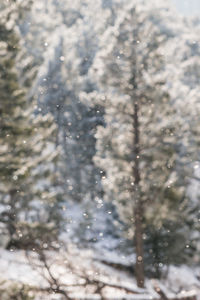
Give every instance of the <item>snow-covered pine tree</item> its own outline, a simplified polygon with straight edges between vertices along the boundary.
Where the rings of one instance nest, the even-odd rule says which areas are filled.
[[[46,247],[48,243],[56,240],[59,229],[60,218],[57,199],[59,192],[50,186],[54,179],[53,166],[57,155],[57,151],[52,151],[52,145],[56,129],[52,122],[52,118],[49,114],[44,117],[36,113],[36,108],[27,102],[24,92],[18,82],[16,66],[16,59],[19,49],[18,39],[13,28],[7,28],[5,23],[1,22],[0,39],[0,61],[1,75],[0,84],[1,96],[0,103],[1,123],[0,142],[1,148],[0,163],[1,199],[0,197],[1,211],[1,216],[0,220],[2,237],[8,237],[4,244],[8,247],[28,247],[32,248],[45,246]]]
[[[156,257],[155,251],[159,242],[163,244],[162,251],[166,248],[169,242],[166,235],[162,242],[163,230],[169,231],[173,226],[174,232],[170,234],[173,238],[176,233],[180,237],[177,252],[174,257],[179,253],[180,249],[184,251],[187,238],[180,229],[182,223],[185,195],[183,182],[178,178],[176,164],[178,156],[176,144],[181,129],[176,119],[176,113],[170,101],[170,97],[163,87],[165,83],[162,76],[165,65],[160,47],[164,45],[168,37],[166,28],[164,23],[161,24],[161,15],[165,23],[166,9],[159,3],[159,7],[153,6],[151,2],[140,3],[136,2],[124,6],[115,25],[103,36],[102,40],[105,46],[96,59],[94,70],[104,87],[107,86],[104,98],[99,98],[105,110],[106,127],[99,127],[97,133],[97,153],[94,161],[106,174],[102,179],[106,199],[110,200],[115,202],[122,216],[129,224],[132,230],[134,225],[134,237],[136,249],[136,261],[135,272],[138,286],[144,287],[144,262],[145,256],[143,243],[148,235],[152,236],[151,225],[159,237],[156,242],[152,238],[150,251],[156,272],[159,268],[159,263],[162,264],[161,257]]]
[[[184,261],[195,265],[199,260],[198,250],[200,245],[199,234],[196,232],[199,232],[199,189],[200,185],[199,166],[199,146],[200,142],[199,121],[200,108],[199,95],[200,90],[199,83],[200,66],[199,61],[200,50],[199,35],[200,32],[199,21],[195,20],[182,20],[182,19],[177,22],[173,21],[169,26],[170,37],[167,42],[165,53],[166,66],[165,75],[173,102],[178,112],[176,118],[180,125],[181,129],[180,134],[177,138],[177,142],[179,145],[179,162],[178,166],[179,170],[179,175],[185,183],[189,204],[184,218],[190,227],[190,237],[187,241],[186,245],[187,249],[195,249],[195,255],[185,257]],[[173,253],[175,247],[173,247],[172,252]],[[178,243],[174,243],[176,246]]]
[[[62,164],[59,165],[59,171],[63,180],[62,184],[65,188],[65,193],[68,198],[80,202],[86,198],[94,198],[97,189],[99,194],[99,185],[95,183],[99,180],[99,173],[92,160],[95,150],[95,140],[94,136],[96,125],[102,121],[98,107],[91,108],[80,100],[81,91],[91,89],[92,85],[87,77],[87,73],[97,49],[97,42],[92,25],[86,21],[91,13],[90,9],[85,10],[80,1],[76,1],[73,5],[73,9],[71,11],[71,3],[67,2],[62,7],[55,1],[51,1],[46,8],[42,4],[38,10],[38,3],[34,3],[32,14],[21,27],[22,33],[27,27],[29,32],[23,36],[24,42],[24,46],[30,54],[35,53],[39,55],[32,59],[32,68],[30,64],[26,65],[33,70],[38,57],[42,57],[41,64],[38,68],[38,73],[30,94],[38,101],[38,105],[43,113],[51,112],[54,116],[58,129],[57,143],[62,147]],[[29,27],[25,25],[30,22],[36,12],[43,15],[43,25],[39,22],[33,21]],[[34,37],[36,49],[30,49],[30,43]],[[42,40],[46,40],[44,53],[42,53],[43,44],[39,45]],[[54,20],[54,26],[49,23],[49,19]],[[84,12],[85,17],[83,20],[80,10]],[[41,25],[43,29],[42,36],[40,35],[41,29]],[[76,38],[78,31],[80,36]],[[88,43],[92,46],[88,49]],[[51,33],[51,37],[49,40],[49,33]],[[31,61],[29,58],[27,62]]]

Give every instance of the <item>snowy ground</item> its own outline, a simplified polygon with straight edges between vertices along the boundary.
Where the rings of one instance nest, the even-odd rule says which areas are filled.
[[[192,293],[198,295],[198,300],[200,300],[200,266],[193,269],[186,266],[177,267],[171,266],[167,272],[167,278],[159,281],[151,280],[146,280],[145,289],[138,289],[132,274],[128,271],[130,266],[134,266],[136,256],[128,251],[124,251],[125,246],[120,253],[120,248],[124,240],[120,238],[120,233],[115,236],[108,229],[112,229],[111,225],[113,212],[104,206],[96,210],[95,219],[89,219],[89,213],[83,206],[78,204],[72,207],[68,203],[68,209],[64,211],[64,217],[66,221],[66,230],[60,237],[67,249],[63,249],[56,252],[44,251],[47,264],[45,268],[44,261],[40,260],[38,254],[33,251],[27,254],[25,251],[8,251],[0,248],[0,291],[5,286],[5,280],[7,285],[14,283],[25,284],[35,291],[29,293],[37,294],[35,300],[64,300],[63,295],[51,293],[48,289],[55,286],[54,281],[74,299],[101,299],[102,295],[109,299],[138,299],[142,300],[155,299],[161,298],[155,291],[155,286],[159,286],[162,290],[169,298],[173,298],[179,295],[183,297]],[[101,295],[95,292],[95,286],[96,282],[104,285]],[[91,250],[80,249],[73,245],[76,243],[91,246]],[[77,238],[82,237],[83,241]],[[86,285],[86,280],[90,281]],[[105,214],[108,210],[109,214]]]
[[[60,300],[65,299],[62,295],[53,293],[45,290],[53,286],[52,280],[56,280],[61,288],[68,292],[73,299],[101,299],[101,296],[95,292],[95,281],[99,282],[105,286],[102,291],[103,295],[108,299],[138,299],[142,300],[153,299],[159,299],[160,297],[155,291],[155,285],[160,287],[165,294],[170,298],[174,298],[178,295],[183,297],[192,294],[196,294],[200,300],[200,266],[193,269],[186,266],[177,267],[171,266],[167,272],[167,278],[159,281],[151,280],[146,280],[145,289],[138,289],[132,274],[128,271],[128,267],[134,265],[135,259],[135,255],[118,251],[121,245],[121,240],[119,236],[113,237],[107,230],[110,226],[112,214],[109,213],[107,218],[102,222],[102,213],[105,219],[105,211],[97,210],[94,224],[90,221],[85,225],[84,217],[90,214],[84,211],[82,205],[77,205],[72,213],[71,207],[65,213],[65,219],[68,220],[66,231],[61,236],[64,245],[67,245],[67,249],[63,249],[57,252],[45,252],[45,257],[49,270],[44,265],[44,261],[39,260],[38,254],[33,251],[27,254],[25,251],[8,251],[0,248],[0,290],[5,281],[11,283],[19,283],[27,285],[34,289],[42,289],[42,291],[32,292],[37,294],[35,300]],[[91,250],[79,249],[69,242],[72,240],[77,241],[78,231],[80,227],[80,219],[85,227],[84,233],[80,232],[83,236],[85,235],[87,245],[92,245]],[[95,229],[96,224],[101,224],[100,228]],[[91,282],[85,284],[87,279]]]
[[[185,296],[195,292],[200,300],[200,267],[193,270],[185,266],[180,267],[170,266],[167,280],[158,281],[152,280],[146,280],[146,286],[144,290],[137,288],[134,278],[126,272],[117,270],[110,266],[107,266],[98,261],[99,257],[95,255],[92,251],[80,250],[72,246],[70,246],[67,254],[62,251],[58,252],[46,252],[46,256],[50,271],[53,276],[59,283],[70,295],[74,299],[102,299],[97,293],[94,293],[94,288],[91,284],[86,287],[84,286],[71,286],[77,284],[84,285],[86,276],[92,281],[99,280],[104,283],[115,286],[105,287],[103,292],[107,299],[159,299],[158,295],[154,290],[154,284],[158,285],[166,294],[170,298],[174,298],[177,294]],[[27,258],[24,251],[16,251],[12,252],[0,249],[0,283],[7,279],[11,282],[19,282],[30,286],[44,289],[49,287],[49,275],[48,271],[38,259],[36,252],[29,253],[29,261]],[[41,293],[38,293],[36,299],[39,300],[59,300],[64,299],[61,295]],[[111,261],[115,261],[122,262],[121,258],[116,256]],[[118,290],[117,286],[129,289],[130,293],[120,288]],[[109,257],[102,258],[109,260]]]

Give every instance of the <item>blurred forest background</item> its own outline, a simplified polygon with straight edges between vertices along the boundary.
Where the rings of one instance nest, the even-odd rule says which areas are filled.
[[[200,299],[200,204],[200,36],[200,20],[198,15],[188,17],[178,14],[172,2],[161,0],[76,0],[72,1],[46,0],[1,0],[0,5],[0,184],[0,300],[89,299],[187,299]]]

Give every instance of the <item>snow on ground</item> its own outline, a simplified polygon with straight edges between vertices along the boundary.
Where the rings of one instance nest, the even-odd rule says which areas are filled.
[[[88,269],[88,259],[90,256],[90,264],[92,262],[93,266],[97,267],[103,273],[105,272],[114,279],[117,278],[121,282],[128,282],[137,291],[136,283],[133,279],[130,274],[112,268],[112,265],[117,264],[123,267],[129,267],[135,263],[135,254],[124,253],[124,251],[119,251],[121,244],[125,242],[118,236],[113,236],[106,231],[109,226],[107,226],[108,219],[105,213],[105,207],[100,209],[97,209],[95,213],[95,221],[92,225],[88,226],[85,237],[87,241],[86,246],[90,247],[91,251],[88,251],[84,260]],[[194,290],[199,296],[199,300],[200,300],[200,281],[197,279],[200,278],[200,268],[191,268],[184,266],[179,267],[171,266],[168,270],[168,279],[160,281],[159,284],[161,284],[164,291],[167,292],[169,297],[173,297],[181,291],[186,292]],[[64,234],[62,234],[62,238],[65,244],[72,240],[75,242],[79,242],[77,236],[77,230],[82,222],[82,228],[84,225],[84,217],[89,215],[85,210],[85,206],[78,204],[75,207],[73,203],[72,207],[68,205],[68,210],[64,212],[66,217],[69,221],[67,227],[68,231]],[[156,299],[156,295],[152,286],[152,280],[146,280],[146,291]],[[82,252],[86,252],[86,250],[77,250]],[[95,231],[95,226],[99,228]],[[93,239],[96,239],[94,243]]]
[[[46,257],[52,273],[55,278],[59,280],[60,284],[66,289],[65,285],[79,284],[84,283],[84,275],[93,280],[99,280],[104,283],[112,284],[116,287],[105,287],[104,292],[109,299],[121,299],[125,297],[125,299],[159,299],[158,295],[154,290],[155,283],[164,291],[169,298],[174,297],[178,293],[183,296],[189,295],[188,293],[195,293],[200,297],[200,282],[199,280],[200,268],[192,269],[186,266],[176,267],[172,265],[169,269],[167,280],[156,281],[154,280],[146,280],[146,284],[145,289],[139,289],[136,285],[135,279],[128,273],[105,265],[99,262],[92,251],[78,249],[71,245],[67,253],[62,251],[56,252],[46,252]],[[41,288],[45,288],[49,286],[47,281],[48,273],[44,268],[36,268],[40,263],[35,252],[29,253],[30,261],[28,261],[24,251],[8,251],[0,248],[0,281],[5,280],[9,280],[13,282],[18,282]],[[74,299],[102,299],[97,295],[92,293],[92,287],[86,289],[78,286],[67,288]],[[38,295],[37,300],[53,300],[62,299],[61,295],[49,295],[46,299],[46,294]],[[123,290],[117,289],[117,286],[124,287],[135,293],[135,295],[129,294]],[[116,263],[118,257],[113,257]]]
[[[189,291],[193,292],[196,291],[199,300],[200,298],[200,267],[192,268],[191,268],[187,266],[183,265],[179,267],[171,266],[170,267],[168,273],[168,278],[166,282],[163,282],[167,288],[171,288],[171,290],[177,293],[181,291],[184,296],[184,292],[185,293]]]
[[[24,251],[9,251],[2,249],[0,249],[0,279],[5,279],[31,285],[40,285],[43,287],[45,286],[45,282],[43,278],[35,271],[34,271],[28,263],[27,259],[25,255]]]
[[[192,268],[185,266],[178,267],[174,266],[169,266],[167,278],[159,281],[150,280],[146,280],[146,285],[144,290],[138,288],[132,274],[127,271],[127,267],[134,265],[135,261],[135,254],[120,252],[120,246],[123,241],[119,236],[113,236],[107,231],[110,214],[102,221],[102,214],[105,218],[105,212],[103,208],[96,211],[95,216],[97,224],[101,218],[101,225],[99,230],[95,230],[95,221],[92,225],[92,219],[85,223],[85,217],[89,215],[83,206],[78,204],[72,207],[68,204],[64,217],[67,221],[67,225],[66,232],[62,234],[61,238],[64,245],[67,245],[67,249],[63,249],[57,252],[46,251],[47,260],[53,275],[65,289],[67,285],[73,285],[79,283],[84,283],[84,276],[106,283],[112,284],[116,287],[109,287],[104,288],[104,292],[109,299],[140,299],[159,299],[159,295],[155,292],[154,288],[155,282],[166,294],[170,298],[174,298],[179,292],[183,297],[188,293],[196,293],[200,299],[200,267]],[[12,282],[17,282],[41,288],[45,288],[49,287],[48,279],[49,277],[48,271],[42,267],[37,254],[33,252],[29,252],[28,261],[25,251],[8,251],[0,248],[0,283],[4,280],[8,280]],[[101,299],[99,295],[93,294],[91,290],[80,287],[66,288],[72,294],[74,299]],[[80,241],[77,234],[79,230],[82,230],[81,226],[86,228],[86,246],[91,245],[90,249],[79,249],[72,241],[78,245]],[[36,300],[61,300],[62,296],[54,294],[50,295],[42,292],[37,294]],[[117,286],[123,287],[135,293],[134,297],[123,290],[117,288]],[[89,234],[93,232],[94,237]],[[92,240],[96,238],[95,242]]]

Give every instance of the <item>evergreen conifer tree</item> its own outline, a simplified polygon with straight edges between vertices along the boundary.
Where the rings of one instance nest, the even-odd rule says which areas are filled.
[[[159,266],[169,261],[171,241],[177,236],[179,246],[172,257],[175,261],[180,250],[185,253],[189,230],[181,230],[184,218],[184,211],[187,201],[183,181],[179,179],[177,167],[178,155],[177,137],[180,133],[181,128],[176,120],[176,112],[164,87],[166,83],[162,79],[164,67],[165,68],[161,50],[168,37],[160,22],[160,12],[161,8],[159,5],[159,12],[149,4],[142,5],[138,3],[135,7],[133,3],[127,5],[119,17],[114,27],[103,38],[103,42],[109,41],[109,46],[101,51],[96,59],[94,70],[103,85],[108,87],[105,92],[106,96],[99,99],[105,109],[105,127],[99,127],[97,133],[97,154],[95,158],[96,164],[107,174],[102,178],[106,199],[115,201],[121,215],[134,230],[134,238],[136,250],[136,261],[135,272],[138,286],[144,287],[144,260],[147,255],[146,250],[146,241],[150,242],[150,249],[148,249],[156,275],[159,276]]]
[[[59,227],[60,219],[58,197],[59,191],[51,185],[55,179],[53,166],[57,155],[57,150],[52,149],[53,140],[55,135],[55,127],[49,114],[44,117],[37,113],[32,104],[27,102],[24,91],[19,85],[18,80],[16,66],[16,57],[19,50],[18,39],[13,29],[7,29],[5,23],[0,23],[0,67],[1,71],[0,86],[0,105],[1,123],[0,142],[1,148],[0,163],[1,199],[0,197],[1,211],[1,232],[3,236],[8,236],[7,247],[29,247],[34,248],[55,240]]]

